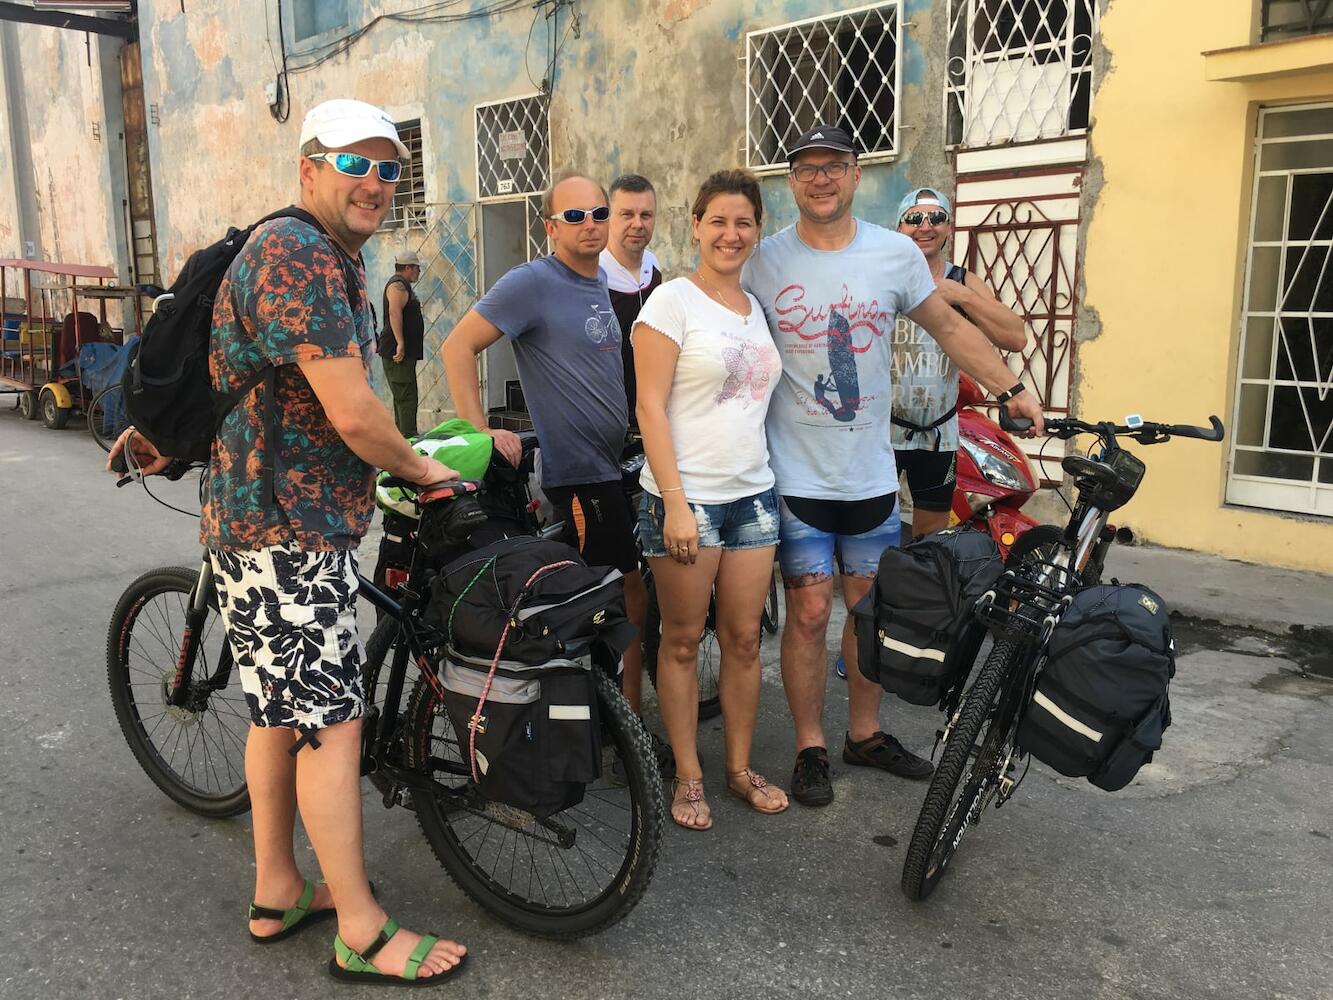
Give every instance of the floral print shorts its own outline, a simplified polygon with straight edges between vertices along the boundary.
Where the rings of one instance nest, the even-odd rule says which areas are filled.
[[[365,655],[356,627],[357,565],[352,551],[309,551],[290,543],[253,550],[210,549],[220,610],[252,719],[257,726],[318,730],[362,716],[366,708],[362,671]]]

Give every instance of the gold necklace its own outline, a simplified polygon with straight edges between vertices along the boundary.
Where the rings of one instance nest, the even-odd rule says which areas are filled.
[[[725,299],[702,275],[697,268],[694,275],[704,287],[706,291],[727,309],[743,319],[748,319],[748,315],[742,313],[728,303]]]

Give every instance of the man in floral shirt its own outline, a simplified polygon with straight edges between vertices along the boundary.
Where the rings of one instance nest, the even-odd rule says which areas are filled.
[[[226,416],[213,447],[200,532],[213,564],[219,604],[252,717],[245,755],[256,851],[256,885],[249,929],[256,941],[276,938],[337,910],[336,977],[444,977],[460,965],[467,950],[458,943],[397,929],[372,895],[363,862],[359,759],[365,699],[362,677],[363,652],[356,626],[356,564],[352,551],[370,524],[375,468],[423,485],[457,477],[454,471],[413,451],[368,385],[374,335],[359,250],[386,217],[406,150],[385,113],[360,101],[332,100],[311,109],[302,126],[300,166],[301,207],[317,224],[285,218],[260,225],[230,267],[219,289],[213,316],[210,369],[215,389],[234,389],[268,365],[273,371]],[[297,804],[327,885],[306,881],[296,867],[292,839]],[[136,436],[133,445],[148,474],[158,470],[150,445]]]

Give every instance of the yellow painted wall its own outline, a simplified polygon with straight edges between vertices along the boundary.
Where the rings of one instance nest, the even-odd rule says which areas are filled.
[[[1173,4],[1113,0],[1101,26],[1112,64],[1095,97],[1091,155],[1100,162],[1105,176],[1087,231],[1084,302],[1100,316],[1101,334],[1080,344],[1076,413],[1088,419],[1120,418],[1135,411],[1150,420],[1201,423],[1216,413],[1230,426],[1256,115],[1260,105],[1333,99],[1333,66],[1297,75],[1246,83],[1207,81],[1203,52],[1249,44],[1255,0],[1182,0]],[[1138,451],[1150,468],[1142,490],[1120,518],[1148,541],[1288,567],[1333,571],[1333,521],[1225,505],[1226,445],[1179,440]]]

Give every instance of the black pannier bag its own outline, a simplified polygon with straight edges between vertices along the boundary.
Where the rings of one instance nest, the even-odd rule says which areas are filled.
[[[880,559],[877,575],[867,595],[852,609],[857,636],[859,668],[864,676],[879,683],[885,690],[915,705],[938,705],[957,681],[959,673],[970,666],[967,657],[950,655],[975,600],[993,585],[1005,569],[998,547],[989,534],[962,526],[940,530],[899,548],[886,549]]]
[[[1111,792],[1126,786],[1161,746],[1163,733],[1171,722],[1167,687],[1176,670],[1168,607],[1160,596],[1140,584],[1092,586],[1078,593],[1054,629],[1043,667],[1018,732],[1018,745],[1065,776],[1087,777],[1092,784]]]
[[[476,783],[487,798],[544,817],[582,801],[586,783],[600,775],[600,736],[593,671],[614,666],[636,632],[626,618],[622,574],[617,570],[585,565],[576,550],[556,541],[527,536],[500,540],[453,561],[435,578],[425,620],[446,636],[444,683],[446,709]]]
[[[445,705],[465,761],[474,761],[474,776],[481,791],[490,800],[509,805],[543,818],[582,802],[587,784],[600,777],[600,732],[592,670],[597,669],[590,654],[533,665],[502,659],[492,674],[492,657],[468,657],[450,649],[444,668]]]
[[[534,665],[585,654],[598,643],[617,661],[636,633],[626,616],[622,573],[612,568],[587,566],[576,550],[560,542],[533,536],[503,538],[454,560],[435,577],[424,621],[444,634],[449,645],[465,655],[494,658],[503,638],[503,658]]]

